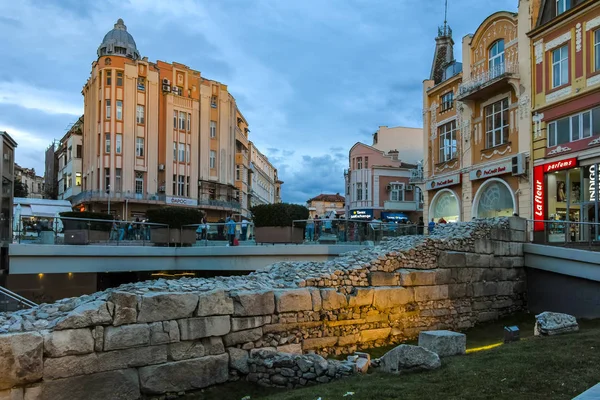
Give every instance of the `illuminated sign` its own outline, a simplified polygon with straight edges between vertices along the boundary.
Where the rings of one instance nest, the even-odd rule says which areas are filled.
[[[195,199],[186,198],[178,197],[167,196],[166,199],[166,203],[170,205],[178,205],[193,206],[197,206],[197,200]]]
[[[364,210],[352,210],[350,214],[350,219],[371,219],[373,214],[372,210],[366,209],[362,209]]]
[[[575,167],[577,164],[577,158],[572,158],[564,160],[563,160],[550,163],[543,165],[543,171],[544,173],[557,171],[561,170],[568,169]]]
[[[595,201],[596,199],[596,187],[595,183],[596,173],[596,165],[591,165],[589,168],[589,195],[590,201]]]
[[[544,222],[542,222],[545,217],[545,193],[544,174],[545,166],[536,166],[534,169],[534,181],[533,185],[534,193],[534,231],[544,231]]]
[[[432,190],[436,189],[455,185],[460,184],[461,180],[460,174],[456,174],[454,175],[448,176],[441,178],[434,179],[426,182],[426,190]]]
[[[472,170],[470,173],[470,179],[473,180],[481,179],[494,176],[505,174],[511,172],[512,165],[510,161],[503,163],[485,167],[478,169]]]

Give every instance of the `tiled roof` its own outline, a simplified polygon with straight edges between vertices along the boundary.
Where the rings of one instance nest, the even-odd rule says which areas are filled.
[[[315,197],[308,200],[309,203],[314,201],[331,202],[345,202],[345,198],[338,193],[338,194],[321,194]]]

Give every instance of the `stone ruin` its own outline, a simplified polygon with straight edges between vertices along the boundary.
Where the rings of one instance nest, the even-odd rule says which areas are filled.
[[[136,399],[195,390],[238,379],[285,387],[328,381],[348,374],[348,364],[325,360],[322,356],[353,353],[357,350],[397,343],[418,337],[420,331],[449,329],[458,331],[524,309],[526,286],[523,264],[523,243],[525,239],[525,220],[514,217],[457,223],[438,227],[432,235],[390,238],[375,246],[347,253],[329,262],[281,262],[246,276],[150,281],[123,285],[117,288],[12,313],[0,314],[0,399],[55,400]],[[274,366],[268,352],[288,353],[278,356],[288,367]]]

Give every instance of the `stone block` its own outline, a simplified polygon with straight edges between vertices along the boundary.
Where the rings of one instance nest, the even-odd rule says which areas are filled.
[[[382,310],[401,306],[414,301],[414,294],[412,288],[396,287],[384,288],[380,287],[374,289],[374,293],[373,306],[378,309]]]
[[[98,352],[103,351],[104,347],[104,327],[102,326],[96,326],[96,327],[92,329],[92,333],[94,340],[94,351]]]
[[[493,255],[489,254],[465,253],[466,267],[482,268],[486,268],[490,267],[491,260],[493,259]]]
[[[136,369],[126,369],[99,373],[49,381],[44,381],[42,391],[42,400],[71,400],[75,399],[98,400],[136,400],[140,398],[139,378]]]
[[[261,316],[247,317],[231,318],[231,331],[235,332],[236,331],[246,330],[255,328],[263,326],[267,324],[271,323],[271,315],[267,316]]]
[[[527,224],[526,219],[518,217],[509,217],[509,227],[511,230],[518,231],[526,231],[526,226]]]
[[[74,329],[58,331],[47,331],[44,335],[44,354],[49,357],[60,357],[68,355],[87,354],[94,351],[94,340],[91,329],[86,328],[81,329]]]
[[[438,268],[450,268],[465,267],[466,263],[466,258],[465,253],[461,252],[449,251],[441,251],[438,257]]]
[[[223,383],[227,381],[229,372],[229,358],[228,354],[224,354],[213,356],[206,356],[201,358],[174,362],[153,366],[144,367],[139,369],[139,379],[142,393],[150,394],[163,394],[169,392],[177,392],[200,389],[219,383]]]
[[[482,239],[484,238],[480,239],[476,239],[474,242],[474,247],[475,253],[482,254],[493,254],[493,252],[492,241],[488,239]]]
[[[391,332],[391,328],[381,328],[377,329],[369,329],[360,331],[360,342],[369,342],[378,340],[385,339],[389,336]]]
[[[313,311],[320,311],[322,308],[322,301],[319,289],[312,288],[308,290],[310,291],[313,309]]]
[[[318,349],[335,347],[338,341],[338,337],[322,337],[320,338],[314,338],[304,339],[302,345],[304,351]]]
[[[496,241],[504,241],[509,242],[510,240],[510,232],[512,232],[508,229],[498,228],[492,228],[490,232],[490,239]]]
[[[198,296],[198,307],[196,311],[196,316],[228,315],[232,315],[234,311],[233,300],[227,293],[222,290],[216,290],[204,293],[203,293]]]
[[[302,345],[298,343],[296,344],[290,344],[279,346],[277,346],[277,352],[292,354],[296,354],[298,355],[302,354]]]
[[[95,301],[93,302],[85,303],[76,308],[60,319],[55,326],[55,330],[72,329],[84,328],[112,323],[112,317],[108,307],[110,303],[103,301]]]
[[[133,324],[137,322],[137,312],[138,296],[133,294],[119,291],[110,292],[108,299],[115,305],[114,312],[113,325],[117,326],[127,324]]]
[[[351,335],[340,336],[338,340],[338,346],[346,346],[353,345],[359,342],[360,340],[360,334],[349,334]]]
[[[477,316],[477,321],[479,322],[483,322],[490,321],[498,319],[499,313],[498,315],[498,311],[488,311],[486,312],[480,312]]]
[[[494,268],[520,268],[524,266],[524,258],[519,256],[515,257],[505,256],[500,256],[492,258],[491,266]]]
[[[45,380],[52,379],[66,378],[81,375],[85,375],[114,370],[139,367],[167,362],[167,347],[163,345],[157,346],[142,347],[83,355],[69,356],[58,358],[46,358],[44,362],[43,373]]]
[[[495,296],[497,293],[497,284],[494,282],[477,282],[473,284],[473,296],[476,297]]]
[[[150,329],[148,324],[133,324],[129,325],[122,325],[117,327],[111,326],[105,328],[104,335],[104,350],[107,351],[147,345],[150,343]]]
[[[523,256],[523,243],[509,242],[493,242],[493,254],[498,257],[499,256],[512,256],[510,257],[519,256]]]
[[[444,330],[439,330],[437,331],[422,331],[419,335],[418,345],[435,353],[440,357],[464,354],[466,353],[466,336],[465,334]]]
[[[36,332],[28,332],[26,333],[17,333],[0,335],[0,390],[8,389],[14,386],[18,386],[34,382],[42,378],[43,368],[43,339],[42,335]]]
[[[509,296],[513,295],[514,283],[510,281],[499,281],[501,282],[497,282],[497,295],[500,296]]]
[[[249,342],[253,342],[262,338],[263,333],[262,328],[257,328],[253,329],[244,331],[232,332],[224,336],[223,340],[226,347],[229,347]]]
[[[355,288],[354,293],[347,296],[348,306],[352,308],[357,307],[369,306],[373,305],[374,291],[372,288]]]
[[[399,284],[399,278],[396,273],[392,273],[376,271],[377,272],[372,272],[368,274],[368,278],[370,286],[395,286]]]
[[[24,400],[24,389],[22,388],[12,388],[14,389],[9,389],[0,391],[0,400]]]
[[[435,309],[427,309],[423,310],[420,312],[420,316],[425,317],[436,317],[445,316],[450,314],[450,310],[446,308],[437,308]]]
[[[265,292],[240,292],[236,293],[232,296],[234,301],[234,316],[247,316],[266,315],[273,314],[275,310],[274,291],[267,291]]]
[[[534,328],[534,336],[549,336],[578,331],[579,327],[575,317],[569,314],[550,312],[543,312],[543,313],[536,315],[536,322]]]
[[[229,333],[231,329],[230,316],[211,316],[209,317],[201,317],[182,319],[178,320],[181,340],[193,340],[206,337],[215,336],[222,336]]]
[[[142,296],[139,303],[138,322],[155,322],[167,320],[171,320],[190,317],[196,311],[198,304],[198,295],[190,293],[149,293]]]
[[[167,321],[150,323],[150,345],[156,345],[177,342],[180,340],[180,334],[179,327],[177,321]]]
[[[201,342],[183,341],[185,342],[181,342],[173,343],[168,346],[168,359],[171,361],[178,361],[202,357],[206,354],[205,349]]]
[[[451,283],[452,279],[452,269],[439,269],[435,271],[435,285],[443,285]]]
[[[38,384],[38,385],[26,387],[24,390],[24,395],[23,400],[41,400],[42,398],[42,394],[43,388],[42,384]]]
[[[226,350],[229,355],[229,364],[230,368],[236,370],[245,375],[249,373],[250,371],[248,363],[249,355],[248,351],[233,347]]]
[[[503,269],[495,268],[487,268],[489,269],[484,269],[481,278],[481,280],[486,281],[497,281],[502,279],[503,273]]]
[[[335,310],[348,307],[348,303],[346,295],[338,292],[334,289],[321,289],[320,293],[322,301],[322,310]]]
[[[527,290],[527,285],[525,281],[516,281],[518,282],[514,282],[513,291],[514,294],[521,294],[526,292]]]
[[[452,284],[448,285],[448,298],[451,299],[456,299],[466,297],[466,289],[467,285],[465,283],[462,283],[458,284]]]
[[[205,338],[200,341],[204,347],[206,355],[215,355],[222,354],[226,351],[223,342],[223,340],[219,337],[208,337],[210,338]]]
[[[510,239],[512,242],[523,243],[527,242],[527,233],[523,231],[510,230]]]
[[[313,310],[313,307],[311,294],[308,289],[289,289],[287,290],[281,290],[275,291],[275,298],[276,310],[278,313],[302,311]]]
[[[448,299],[449,293],[448,289],[448,285],[440,285],[436,286],[422,286],[414,288],[414,293],[415,301],[419,302],[422,301],[428,301]]]
[[[403,269],[399,271],[400,273],[400,285],[404,287],[415,286],[430,285],[434,285],[436,280],[437,272],[436,270],[413,270]]]
[[[422,347],[410,345],[399,345],[380,358],[380,367],[381,371],[391,373],[399,373],[403,371],[426,370],[430,370],[438,368],[441,366],[441,362],[437,354]]]

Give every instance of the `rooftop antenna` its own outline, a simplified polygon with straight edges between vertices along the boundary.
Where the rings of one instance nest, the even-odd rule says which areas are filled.
[[[448,26],[447,21],[448,1],[449,0],[445,0],[444,19],[444,25],[438,29],[439,33],[439,36],[450,36],[452,35],[452,31],[450,27]]]
[[[449,1],[445,0],[445,11],[444,22],[444,26],[448,25],[447,24],[447,16],[448,2]]]

